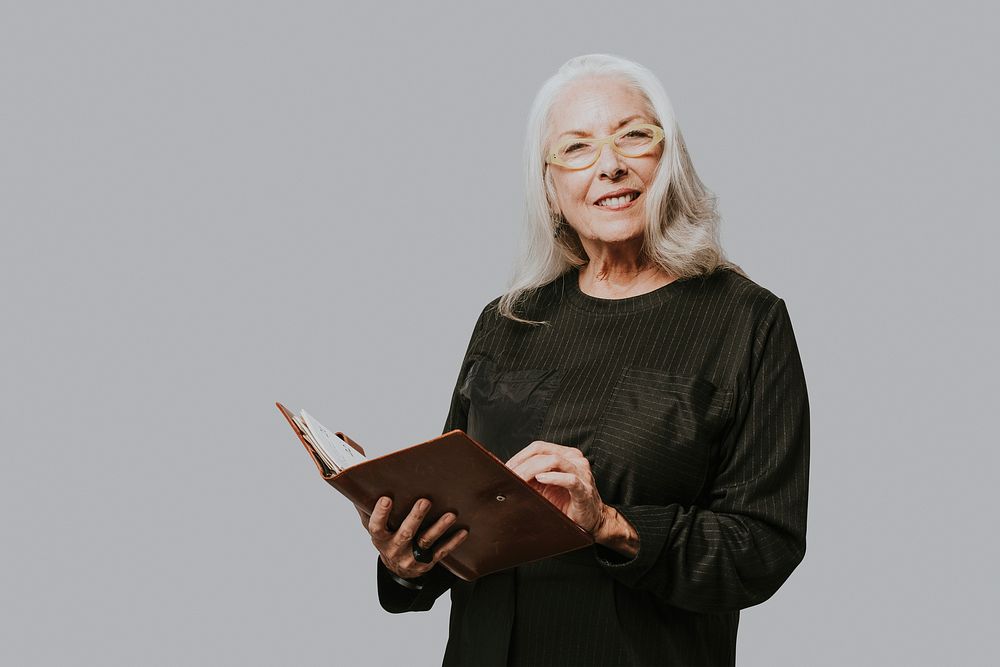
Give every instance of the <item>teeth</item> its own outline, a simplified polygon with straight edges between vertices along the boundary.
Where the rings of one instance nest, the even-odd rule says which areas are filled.
[[[638,193],[633,192],[627,195],[619,197],[608,198],[600,200],[597,205],[608,207],[618,207],[633,200],[638,197]]]

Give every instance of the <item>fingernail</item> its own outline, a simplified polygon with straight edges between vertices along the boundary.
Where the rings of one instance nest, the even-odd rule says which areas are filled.
[[[430,505],[429,501],[425,499],[422,499],[418,501],[418,510],[422,511],[426,510],[429,506]]]
[[[446,523],[450,523],[454,521],[456,517],[456,515],[449,513],[443,517],[443,518]]]
[[[385,497],[381,498],[380,503],[382,507],[389,507],[391,501],[388,497]]]

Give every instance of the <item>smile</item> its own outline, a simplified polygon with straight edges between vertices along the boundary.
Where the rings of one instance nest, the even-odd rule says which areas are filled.
[[[594,205],[597,207],[613,211],[623,210],[631,207],[641,194],[636,192],[619,197],[607,198],[601,200]]]

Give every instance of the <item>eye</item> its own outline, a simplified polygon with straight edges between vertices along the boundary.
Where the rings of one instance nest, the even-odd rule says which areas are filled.
[[[581,143],[575,143],[567,146],[564,150],[565,153],[575,152],[584,148],[589,144]]]

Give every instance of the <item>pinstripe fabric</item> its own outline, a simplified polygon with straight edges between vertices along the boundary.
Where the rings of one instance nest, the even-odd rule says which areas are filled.
[[[451,590],[452,611],[444,665],[734,665],[739,610],[768,600],[804,557],[809,451],[809,408],[803,371],[786,304],[768,290],[725,268],[708,276],[676,281],[646,294],[623,299],[598,299],[580,292],[575,268],[535,293],[526,306],[531,318],[550,320],[549,327],[530,327],[510,322],[495,312],[496,299],[485,307],[477,321],[460,371],[444,431],[461,427],[504,459],[535,438],[580,448],[589,460],[602,497],[634,525],[640,537],[639,553],[631,559],[602,546],[532,563],[466,584],[439,567],[426,575],[422,591],[411,591],[393,582],[377,560],[379,601],[390,612],[427,610],[442,592]],[[508,444],[503,436],[520,426],[501,416],[513,414],[537,425]],[[506,389],[526,379],[539,383],[536,391],[521,384],[516,392]]]

